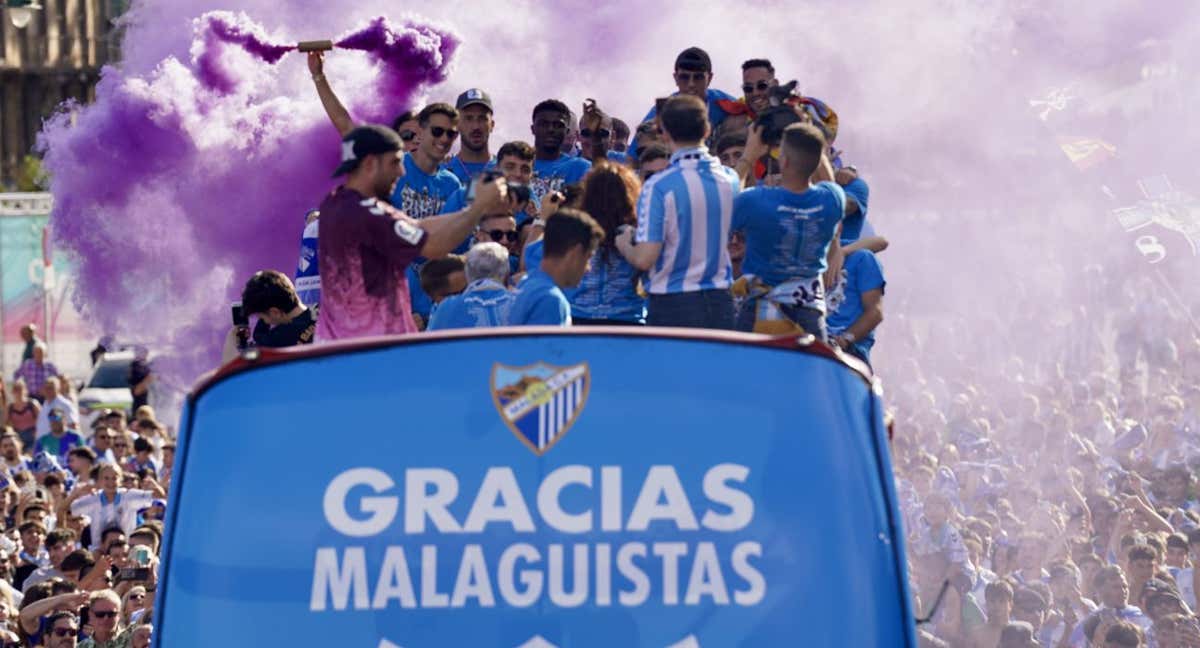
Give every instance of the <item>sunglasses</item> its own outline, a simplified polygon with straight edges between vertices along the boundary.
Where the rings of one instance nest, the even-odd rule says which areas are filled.
[[[110,618],[115,618],[118,613],[114,610],[109,611],[92,611],[91,615],[97,618],[103,619]]]
[[[499,242],[505,239],[509,242],[514,242],[518,239],[519,233],[516,231],[506,231],[496,229],[498,230],[488,230],[486,232],[494,242]]]
[[[62,638],[70,636],[74,636],[78,634],[78,628],[54,628],[52,632],[53,632],[54,636]]]
[[[707,78],[708,72],[680,72],[678,71],[674,74],[677,80],[685,83],[705,81]]]
[[[400,138],[406,142],[412,141],[417,135],[414,131],[410,130],[404,130],[399,133]]]
[[[580,135],[584,138],[590,139],[594,136],[600,139],[607,139],[611,136],[611,132],[609,129],[601,128],[594,131],[586,128],[580,130]]]
[[[146,598],[146,594],[134,594],[129,596],[130,601],[131,600],[141,601]]]
[[[434,138],[439,138],[446,136],[452,140],[456,139],[459,134],[459,130],[450,129],[434,126],[429,130]]]
[[[772,86],[768,81],[759,81],[755,84],[743,84],[742,89],[744,93],[748,94],[756,89],[761,92],[766,90]]]

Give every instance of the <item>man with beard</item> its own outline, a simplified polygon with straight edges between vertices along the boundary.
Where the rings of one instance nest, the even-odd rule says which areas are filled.
[[[489,95],[481,89],[472,88],[459,95],[456,102],[456,108],[459,112],[459,124],[461,132],[460,151],[444,164],[443,168],[456,176],[463,186],[469,185],[470,181],[492,165],[492,159],[489,146],[489,139],[495,125],[493,117],[493,106]]]
[[[322,341],[384,334],[417,332],[411,311],[406,269],[420,254],[432,259],[447,254],[466,238],[485,214],[503,211],[508,197],[503,178],[479,186],[474,203],[462,212],[414,220],[385,202],[405,172],[401,138],[385,126],[369,125],[353,129],[342,140],[342,162],[333,176],[347,175],[346,183],[329,194],[321,205],[322,230],[319,243],[323,282],[322,308],[317,335]]]

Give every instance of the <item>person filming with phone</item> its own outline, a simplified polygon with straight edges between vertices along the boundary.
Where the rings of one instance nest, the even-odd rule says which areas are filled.
[[[273,348],[293,346],[312,343],[316,327],[316,314],[301,302],[293,284],[287,276],[277,270],[265,270],[255,273],[247,282],[242,293],[242,300],[232,306],[234,324],[226,338],[223,356],[224,361],[229,361],[240,351],[252,346]],[[257,322],[251,330],[249,324],[249,316],[257,316]]]

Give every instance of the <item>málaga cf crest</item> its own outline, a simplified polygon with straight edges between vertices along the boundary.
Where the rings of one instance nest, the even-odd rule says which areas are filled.
[[[533,365],[521,367],[511,367],[499,364],[494,365],[491,378],[491,389],[496,407],[501,417],[511,430],[537,455],[544,455],[571,427],[584,407],[590,388],[590,372],[586,363],[565,367],[559,367],[540,362]]]

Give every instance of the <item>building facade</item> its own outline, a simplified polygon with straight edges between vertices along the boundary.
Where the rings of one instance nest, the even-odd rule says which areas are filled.
[[[86,102],[93,100],[102,65],[117,58],[119,38],[118,28],[113,19],[124,11],[125,0],[38,0],[42,8],[33,12],[33,19],[23,28],[16,28],[10,19],[10,10],[0,10],[0,188],[14,188],[24,159],[32,150],[43,121],[64,101],[71,99]]]

